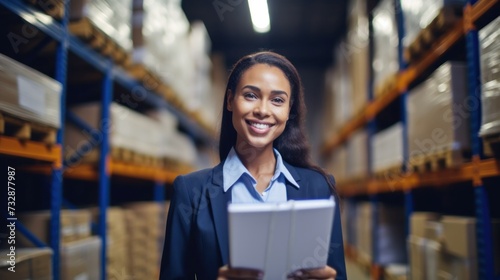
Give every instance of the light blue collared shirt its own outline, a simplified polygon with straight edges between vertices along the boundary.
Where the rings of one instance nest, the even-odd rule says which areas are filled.
[[[290,173],[284,164],[280,153],[274,148],[274,152],[276,159],[276,164],[275,171],[268,186],[261,195],[256,189],[256,181],[241,161],[233,147],[229,153],[223,165],[223,189],[225,193],[231,188],[232,203],[250,203],[273,202],[283,202],[287,201],[286,185],[286,181],[289,181],[292,185],[298,189],[299,186]]]

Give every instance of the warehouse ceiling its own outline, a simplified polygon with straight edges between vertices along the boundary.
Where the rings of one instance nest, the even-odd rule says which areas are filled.
[[[311,66],[322,68],[332,63],[333,46],[346,29],[347,0],[268,0],[271,23],[271,32],[264,34],[256,33],[252,27],[248,5],[246,0],[183,0],[182,5],[189,21],[202,20],[205,24],[212,42],[212,51],[224,53],[227,65],[231,65],[240,57],[246,54],[261,50],[272,50],[287,56],[297,67],[307,67]]]

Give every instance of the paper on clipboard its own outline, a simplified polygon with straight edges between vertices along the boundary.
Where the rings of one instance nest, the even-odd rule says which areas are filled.
[[[300,268],[315,268],[325,266],[327,262],[329,245],[335,206],[335,202],[333,198],[327,199],[289,201],[282,203],[243,204],[228,204],[229,225],[230,267],[252,268],[264,271],[264,279],[285,279],[288,274]]]

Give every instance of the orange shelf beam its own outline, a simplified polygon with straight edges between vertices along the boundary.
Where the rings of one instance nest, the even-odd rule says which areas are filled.
[[[67,178],[82,180],[94,181],[98,180],[98,171],[96,166],[91,164],[77,164],[76,166],[72,167],[66,168],[64,172],[64,177]]]
[[[322,150],[322,154],[328,154],[332,152],[336,148],[346,141],[349,136],[359,128],[366,124],[366,117],[365,113],[360,114],[350,121],[343,127],[341,129],[338,134],[325,144]]]
[[[424,57],[420,60],[414,65],[409,67],[403,74],[405,75],[404,80],[407,86],[411,83],[424,72],[439,58],[457,42],[464,36],[464,22],[462,18],[451,29],[434,44]]]
[[[479,1],[472,7],[471,14],[472,21],[475,22],[479,20],[485,14],[490,11],[493,11],[495,6],[500,4],[500,0],[482,0],[480,1]]]
[[[181,173],[169,171],[161,168],[150,167],[146,166],[140,166],[119,162],[111,161],[110,167],[110,171],[112,175],[119,176],[156,181],[168,183],[173,183],[174,179]]]
[[[141,166],[119,162],[110,161],[110,175],[128,178],[132,178],[151,181],[156,181],[171,184],[178,175],[187,173],[191,170],[187,170],[179,172],[170,171],[160,168],[155,167]],[[75,166],[67,168],[64,173],[65,178],[90,181],[97,181],[99,177],[98,169],[95,164],[79,164]],[[43,166],[33,166],[25,168],[25,170],[36,173],[46,174],[50,174],[50,169]]]
[[[397,89],[386,94],[372,101],[365,109],[362,114],[354,118],[345,125],[340,131],[338,135],[325,143],[322,149],[322,153],[326,155],[330,153],[336,148],[345,142],[353,132],[364,125],[378,114],[406,90],[409,85],[424,72],[448,50],[464,36],[466,31],[466,22],[462,19],[456,23],[454,27],[438,40],[427,54],[418,62],[399,74]],[[500,4],[500,0],[480,0],[470,9],[464,9],[464,18],[471,18],[472,22],[476,22],[489,12],[495,10]]]
[[[5,136],[0,136],[0,154],[9,156],[20,157],[28,159],[44,161],[54,163],[55,167],[60,167],[62,160],[61,161],[62,154],[60,145],[49,145],[45,143],[38,142],[26,140],[21,140],[16,138]]]
[[[500,161],[495,159],[486,159],[476,163],[470,162],[456,168],[445,169],[433,172],[398,174],[385,179],[367,179],[362,181],[339,183],[339,194],[346,197],[350,197],[358,195],[365,195],[409,190],[427,186],[437,187],[450,185],[455,183],[471,181],[478,175],[481,178],[500,176]],[[475,174],[476,171],[480,174]]]

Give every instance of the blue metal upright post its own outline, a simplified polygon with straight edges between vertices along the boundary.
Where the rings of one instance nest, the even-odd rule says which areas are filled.
[[[402,172],[406,173],[409,169],[409,145],[408,132],[407,99],[408,93],[406,89],[400,96],[400,103],[401,113],[400,117],[402,126],[402,143],[403,149],[402,153],[403,157],[403,168]],[[407,64],[404,58],[404,48],[403,41],[405,33],[404,15],[401,4],[401,0],[395,0],[395,12],[398,30],[398,51],[399,71],[401,72],[407,69]],[[413,211],[413,196],[411,190],[405,190],[405,227],[406,237],[411,233],[410,224],[410,218]]]
[[[166,218],[165,199],[165,182],[155,181],[154,188],[154,201],[159,205],[160,209],[159,217],[161,222],[158,224],[160,232],[162,232],[166,229],[163,226],[163,221],[166,221],[167,216]],[[161,256],[163,244],[163,234],[160,234],[160,238],[159,238],[157,243],[158,245],[158,252],[160,256]],[[160,263],[157,264],[160,265]]]
[[[50,243],[53,250],[52,265],[53,280],[60,280],[60,214],[61,210],[63,189],[62,186],[63,180],[62,161],[63,155],[62,153],[63,149],[61,149],[61,162],[54,164],[51,174],[51,200]],[[63,140],[65,121],[66,95],[67,89],[66,81],[67,75],[68,45],[68,29],[67,29],[69,18],[69,0],[65,0],[64,3],[64,15],[61,23],[64,31],[60,42],[58,43],[56,51],[56,69],[55,78],[62,86],[60,101],[60,128],[57,135],[57,143],[63,147]]]
[[[106,234],[107,230],[106,223],[107,225],[107,209],[109,205],[110,171],[109,146],[109,132],[111,125],[110,109],[113,93],[113,79],[112,75],[113,65],[109,59],[108,63],[108,67],[104,74],[104,78],[102,82],[102,95],[101,120],[99,128],[102,134],[100,148],[99,171],[99,233],[102,242],[101,253],[101,279],[105,280],[107,276],[106,270],[107,238]]]
[[[473,158],[473,162],[477,163],[482,156],[482,143],[479,137],[479,133],[481,122],[481,89],[480,56],[478,31],[471,27],[466,34],[466,45],[468,73],[468,95],[469,101],[473,102],[477,110],[470,111],[471,131],[471,138]],[[491,225],[490,209],[489,205],[487,192],[481,180],[476,178],[474,182],[476,214],[477,223],[476,227],[479,269],[479,279],[494,279],[493,241]],[[465,17],[469,16],[470,8],[477,1],[473,0],[469,0],[465,13]]]
[[[154,188],[154,198],[155,202],[159,203],[163,203],[165,200],[165,186],[164,182],[159,181],[155,181]]]

